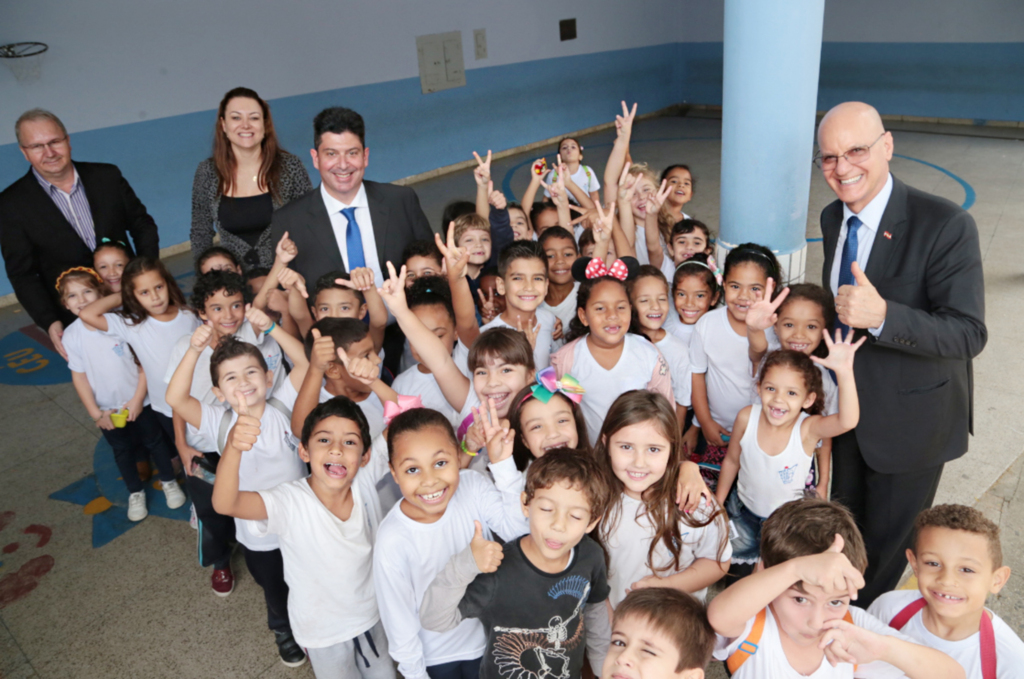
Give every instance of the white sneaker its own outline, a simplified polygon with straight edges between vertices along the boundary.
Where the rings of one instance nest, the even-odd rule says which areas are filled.
[[[187,498],[176,481],[171,481],[161,481],[162,490],[164,492],[168,508],[173,509],[180,508],[185,502]]]
[[[148,510],[146,504],[146,498],[144,490],[134,493],[130,493],[128,501],[128,519],[133,522],[137,522],[145,519],[148,515]]]

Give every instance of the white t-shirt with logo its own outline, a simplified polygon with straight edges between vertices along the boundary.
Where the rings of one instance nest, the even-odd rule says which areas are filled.
[[[98,407],[102,410],[121,410],[135,394],[139,379],[138,369],[127,342],[88,327],[80,320],[76,320],[65,330],[62,341],[68,356],[68,367],[72,372],[85,373]],[[148,395],[144,400],[144,406],[149,403]]]
[[[535,346],[533,351],[536,371],[540,371],[550,365],[550,356],[552,352],[552,339],[555,323],[555,315],[546,309],[538,308],[535,313],[540,326],[537,334]],[[504,321],[500,315],[480,328],[481,333],[492,328],[509,328],[513,330],[518,328]]]

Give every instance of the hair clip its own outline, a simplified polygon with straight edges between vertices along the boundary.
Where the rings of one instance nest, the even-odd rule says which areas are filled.
[[[412,409],[423,407],[421,396],[398,395],[398,402],[388,401],[384,401],[384,415],[383,420],[386,428],[392,420],[400,414]]]
[[[555,393],[560,393],[575,403],[579,404],[585,391],[576,379],[567,373],[560,380],[554,367],[550,366],[537,373],[536,378],[537,383],[531,387],[532,395],[542,403],[547,404]]]
[[[103,237],[99,240],[101,244],[111,244],[115,243],[122,246],[122,247],[127,248],[127,245],[123,242],[119,240],[114,240],[107,237]]]
[[[616,259],[609,268],[600,258],[592,258],[585,271],[587,279],[599,278],[609,276],[613,277],[621,281],[626,281],[628,277],[629,273],[627,265],[620,259]]]
[[[719,287],[723,287],[723,276],[712,256],[708,256],[708,263],[692,259],[687,259],[680,263],[676,268],[677,271],[684,266],[689,265],[697,265],[705,268],[711,271]]]

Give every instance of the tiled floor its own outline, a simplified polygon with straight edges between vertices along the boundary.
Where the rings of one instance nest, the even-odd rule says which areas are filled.
[[[117,506],[95,517],[83,505],[98,495],[93,475],[101,486],[112,481],[94,466],[94,451],[100,438],[68,382],[41,386],[11,384],[32,377],[11,372],[37,364],[10,366],[22,359],[6,356],[34,343],[22,334],[7,337],[30,322],[19,309],[0,310],[0,401],[0,426],[5,442],[0,451],[0,538],[0,678],[71,677],[311,677],[309,666],[291,671],[280,664],[265,619],[261,593],[236,558],[237,590],[225,600],[214,597],[195,557],[195,535],[186,522],[153,516],[125,531],[107,518],[125,510]],[[1024,629],[1024,497],[1019,491],[1024,441],[1024,361],[1016,343],[1024,327],[1019,308],[1024,269],[1019,253],[1024,252],[1024,145],[1016,139],[963,136],[970,128],[930,126],[895,131],[896,153],[944,168],[969,183],[977,195],[972,210],[981,232],[987,287],[988,347],[975,364],[976,434],[969,454],[946,468],[939,499],[975,503],[1001,524],[1007,561],[1016,572],[1003,596],[991,604],[1015,629]],[[714,119],[664,118],[642,122],[635,132],[633,155],[657,168],[684,161],[694,168],[698,184],[688,212],[714,226],[718,221],[720,122]],[[939,170],[909,159],[895,158],[892,171],[909,184],[962,203],[966,195],[961,185]],[[428,216],[437,228],[443,204],[454,198],[473,196],[474,186],[469,171],[420,183],[416,187]],[[833,196],[817,174],[812,181],[807,237],[818,238],[817,215]],[[585,159],[600,175],[612,136],[610,131],[583,138]],[[495,161],[493,176],[501,184],[509,170],[542,154],[531,153]],[[525,164],[508,178],[513,194],[519,197],[528,180]],[[808,269],[812,281],[821,266],[821,244],[810,243]],[[73,486],[80,503],[49,499],[51,494]],[[26,576],[29,567],[48,564],[52,556],[52,569],[35,579]],[[175,273],[186,273],[190,262],[186,255],[170,262]],[[10,592],[29,590],[36,579],[39,585],[13,601]],[[94,549],[96,537],[114,539]],[[163,503],[158,490],[150,503]]]

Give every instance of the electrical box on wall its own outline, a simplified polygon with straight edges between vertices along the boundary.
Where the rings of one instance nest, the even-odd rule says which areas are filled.
[[[475,58],[476,60],[487,59],[487,53],[486,34],[485,29],[481,28],[473,31],[474,36]]]
[[[422,93],[425,94],[466,85],[462,47],[461,31],[447,33],[419,36],[416,39]]]

